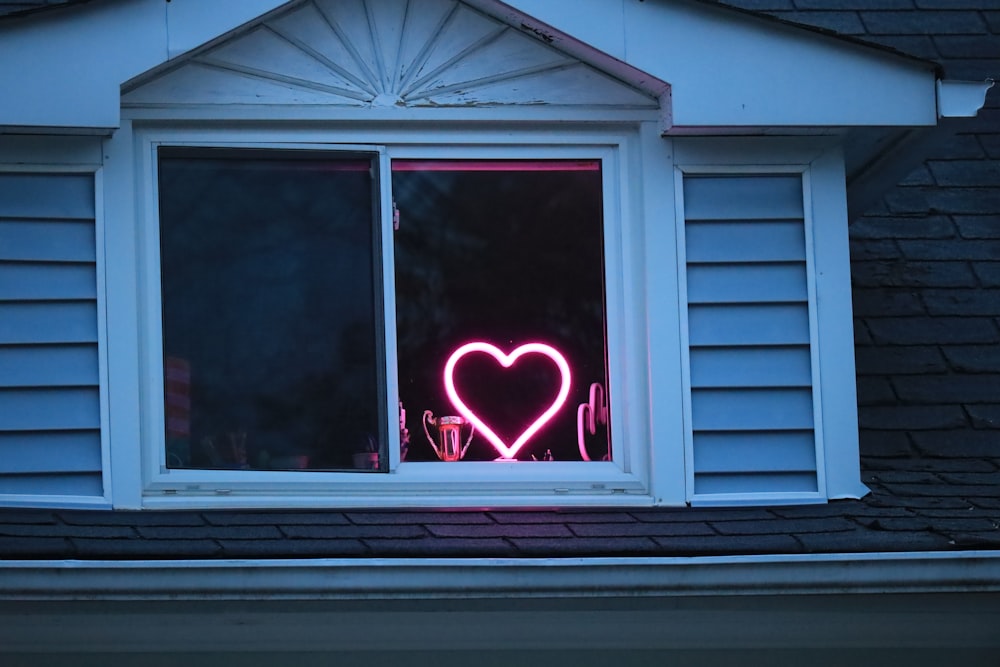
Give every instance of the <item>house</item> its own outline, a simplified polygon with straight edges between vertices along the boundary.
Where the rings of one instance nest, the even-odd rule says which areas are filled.
[[[189,662],[298,660],[362,662],[495,660],[707,664],[827,661],[989,664],[1000,640],[997,543],[996,342],[994,223],[995,109],[984,104],[995,60],[939,65],[920,58],[976,50],[990,38],[885,38],[882,47],[790,23],[812,19],[840,33],[885,32],[921,13],[794,13],[783,3],[766,6],[779,20],[710,3],[660,0],[480,0],[138,1],[95,1],[11,14],[0,23],[0,315],[0,535],[3,648],[11,660],[156,662],[173,653]],[[949,30],[998,30],[996,11],[943,12]]]

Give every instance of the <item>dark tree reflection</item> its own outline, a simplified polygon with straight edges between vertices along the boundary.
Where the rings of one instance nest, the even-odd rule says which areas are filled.
[[[526,342],[544,342],[563,352],[574,374],[570,397],[555,419],[522,450],[519,459],[541,458],[547,449],[559,460],[577,460],[576,406],[587,401],[590,382],[606,385],[602,193],[599,163],[517,162],[396,161],[393,173],[393,194],[401,213],[401,228],[396,234],[395,267],[400,396],[408,412],[411,446],[408,460],[436,460],[418,421],[426,408],[438,415],[454,414],[443,388],[442,371],[451,352],[471,339],[489,342],[507,353]],[[552,400],[559,386],[558,370],[545,359],[526,357],[506,372],[484,354],[461,363],[455,381],[466,403],[509,444]],[[490,460],[497,454],[482,437],[476,438],[465,460]],[[598,443],[595,459],[604,452]]]
[[[352,467],[352,453],[366,448],[379,433],[381,423],[376,314],[372,163],[370,157],[283,151],[161,148],[159,166],[161,269],[164,357],[182,360],[190,375],[190,425],[168,430],[168,463],[176,467],[222,467],[280,469],[332,469]]]

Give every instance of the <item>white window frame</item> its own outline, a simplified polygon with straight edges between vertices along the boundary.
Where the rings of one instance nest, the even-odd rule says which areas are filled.
[[[838,141],[833,138],[800,137],[748,138],[685,138],[674,140],[674,182],[678,259],[678,289],[681,300],[682,364],[684,391],[685,488],[687,502],[694,505],[743,505],[815,503],[837,498],[860,497],[869,492],[860,481],[860,470],[849,246],[844,159]],[[801,175],[802,183],[810,341],[817,482],[816,492],[695,494],[691,421],[690,350],[687,338],[687,301],[683,186],[684,176],[703,174],[774,174]]]
[[[140,395],[139,456],[125,454],[115,459],[115,478],[127,499],[124,504],[144,507],[405,506],[652,504],[652,476],[648,405],[649,371],[645,364],[646,338],[642,321],[646,308],[642,268],[645,263],[638,180],[641,169],[636,126],[594,129],[496,131],[401,130],[376,127],[323,129],[264,126],[252,128],[189,128],[151,125],[135,129],[131,142],[134,153],[135,177],[137,273],[136,312],[139,361],[136,369]],[[520,462],[399,462],[398,430],[388,424],[390,473],[287,471],[168,470],[164,464],[163,407],[155,147],[162,145],[368,151],[380,154],[385,331],[387,405],[397,405],[392,227],[390,162],[391,158],[454,159],[601,159],[604,190],[606,303],[613,462]],[[126,469],[122,480],[122,465],[135,465],[139,476]]]
[[[111,502],[111,489],[107,474],[111,465],[110,441],[107,427],[110,422],[110,410],[108,390],[108,331],[105,319],[99,315],[107,311],[105,273],[101,270],[106,264],[103,190],[105,182],[105,169],[101,162],[100,141],[89,137],[56,138],[37,136],[28,137],[8,135],[0,138],[0,174],[73,174],[90,175],[93,179],[94,198],[96,289],[99,411],[100,419],[100,453],[103,476],[102,495],[0,494],[0,506],[98,508],[107,507]]]

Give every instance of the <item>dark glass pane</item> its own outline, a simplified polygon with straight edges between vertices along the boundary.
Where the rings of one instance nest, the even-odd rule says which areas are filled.
[[[439,460],[420,423],[427,409],[436,417],[464,415],[445,391],[445,368],[454,351],[471,342],[487,343],[506,356],[525,344],[543,343],[563,355],[572,375],[568,399],[519,451],[506,453],[520,460],[583,460],[578,444],[577,406],[587,403],[592,382],[607,388],[604,294],[602,184],[599,162],[531,161],[405,161],[393,161],[393,194],[400,212],[400,227],[395,236],[395,257],[399,390],[406,413],[409,434],[408,461]],[[458,399],[495,434],[499,448],[479,429],[462,460],[492,460],[509,447],[556,401],[563,380],[557,363],[542,353],[526,353],[506,368],[490,353],[475,350],[457,361],[452,375]],[[590,460],[600,460],[610,454],[607,426],[598,424],[595,434],[584,433],[585,450]],[[431,437],[440,437],[432,426]]]
[[[379,264],[374,221],[375,183],[372,156],[308,152],[225,149],[163,148],[159,150],[160,245],[168,468],[303,469],[344,469],[372,467],[377,459],[385,469],[381,382],[379,370],[380,302],[375,277]]]

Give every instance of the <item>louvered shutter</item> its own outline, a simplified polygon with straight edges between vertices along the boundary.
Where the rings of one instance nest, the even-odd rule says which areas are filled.
[[[71,496],[100,497],[102,493],[98,343],[94,175],[86,173],[0,173],[0,496]]]
[[[694,499],[718,496],[808,494],[819,491],[818,449],[815,411],[808,250],[801,174],[687,175],[684,179],[684,201],[690,393],[689,430]]]

